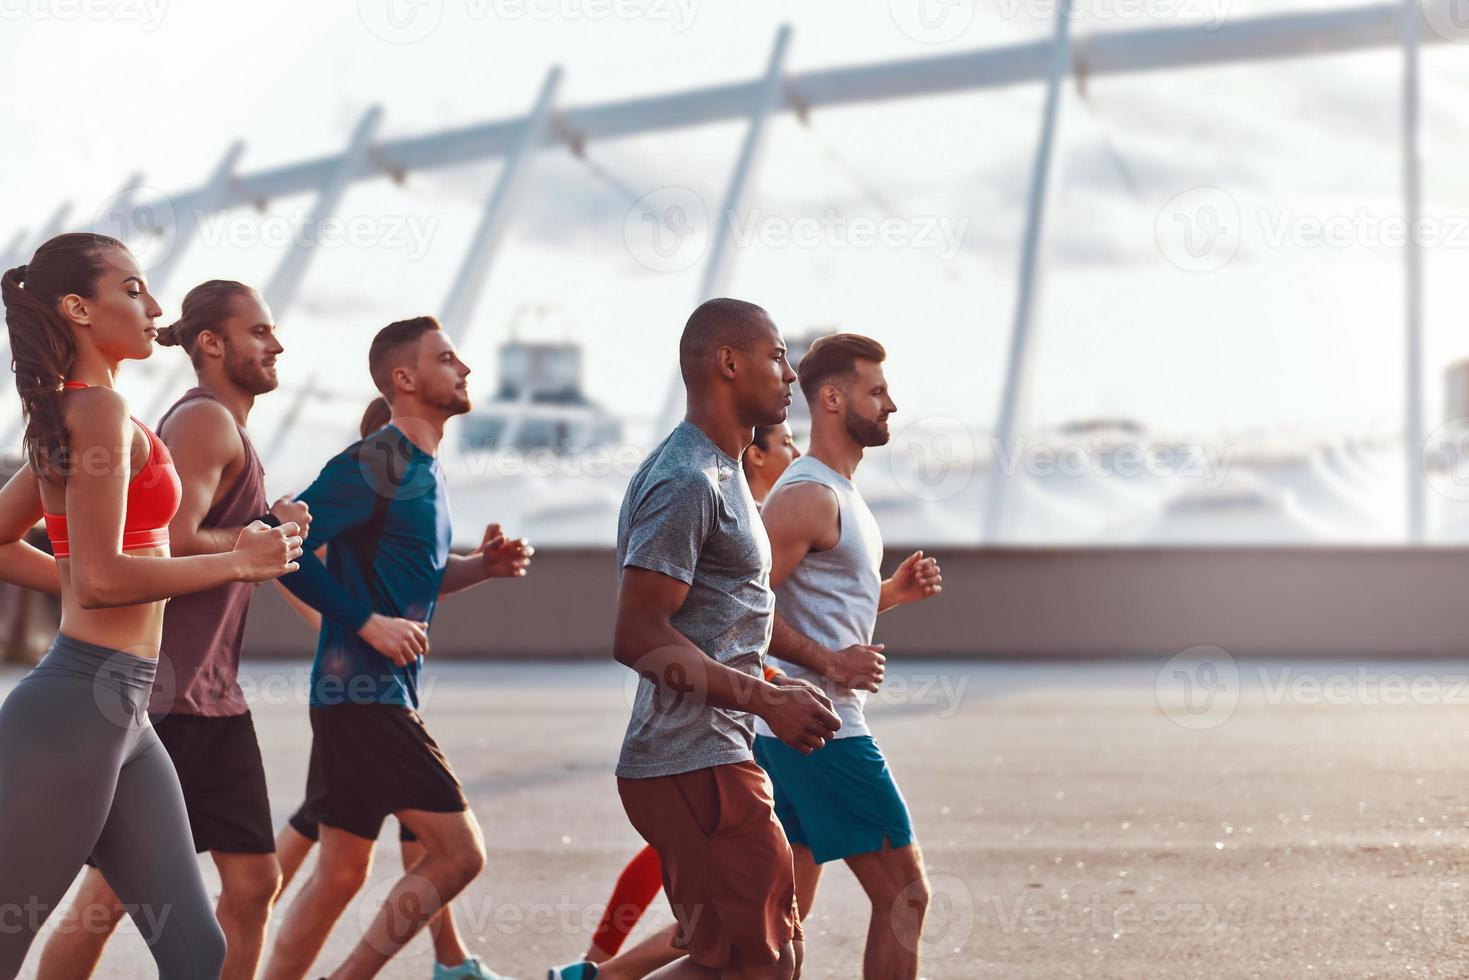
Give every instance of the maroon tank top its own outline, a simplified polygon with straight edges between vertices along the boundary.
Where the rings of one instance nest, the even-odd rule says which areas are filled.
[[[249,709],[238,682],[238,670],[248,607],[254,584],[234,581],[223,586],[170,599],[165,610],[159,667],[149,706],[150,713],[222,717],[242,715]],[[247,459],[233,485],[214,503],[202,522],[203,527],[240,528],[267,510],[263,467],[244,428],[237,426]],[[206,389],[196,387],[185,393],[159,421],[159,432],[178,407],[199,398],[214,398]]]

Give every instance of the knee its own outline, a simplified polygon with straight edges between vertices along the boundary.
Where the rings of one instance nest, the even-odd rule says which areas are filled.
[[[270,871],[233,877],[225,885],[222,898],[225,903],[238,909],[254,914],[266,913],[272,906],[282,887],[282,875],[279,867],[274,867]]]
[[[482,872],[486,863],[486,854],[483,843],[476,838],[471,846],[464,849],[456,856],[454,863],[455,876],[461,887],[467,886]]]
[[[205,945],[202,965],[206,971],[199,976],[207,976],[211,977],[220,975],[223,971],[227,953],[227,939],[216,921],[214,930],[208,932],[203,941]]]
[[[930,885],[925,875],[899,887],[884,903],[891,912],[894,923],[902,927],[905,932],[917,932],[921,929],[931,901],[932,895]]]
[[[364,863],[350,862],[334,862],[328,865],[319,865],[315,874],[319,886],[331,895],[345,901],[358,892],[366,882],[370,871],[370,866]]]
[[[222,929],[211,915],[207,923],[201,922],[189,930],[188,942],[189,948],[188,960],[190,965],[187,971],[176,975],[191,977],[218,977],[222,974],[227,954],[227,940]],[[174,976],[164,962],[159,961],[160,978]]]

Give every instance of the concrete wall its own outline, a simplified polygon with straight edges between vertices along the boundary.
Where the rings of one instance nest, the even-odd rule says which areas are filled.
[[[1469,655],[1469,549],[1297,548],[1041,549],[936,549],[944,570],[946,592],[937,599],[883,615],[877,634],[891,655],[1073,657],[1174,653],[1199,644],[1216,644],[1236,654]],[[608,657],[615,598],[615,560],[608,549],[538,550],[531,576],[519,582],[491,582],[443,602],[431,634],[434,657],[531,656]],[[315,638],[271,587],[261,587],[252,606],[246,648],[248,655],[309,657]],[[890,552],[884,567],[891,570],[905,554]]]

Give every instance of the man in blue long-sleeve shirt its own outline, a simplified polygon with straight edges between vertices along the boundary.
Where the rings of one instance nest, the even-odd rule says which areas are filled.
[[[447,492],[437,453],[447,419],[468,411],[467,368],[433,317],[421,317],[391,324],[376,335],[368,355],[373,381],[391,405],[391,421],[328,462],[315,482],[297,498],[308,502],[313,515],[312,546],[329,545],[325,566],[311,553],[302,556],[300,571],[281,580],[297,597],[323,614],[311,679],[310,710],[313,733],[307,806],[321,828],[321,857],[283,922],[265,975],[273,980],[304,976],[336,921],[366,878],[375,841],[386,815],[395,814],[422,844],[425,856],[399,880],[353,953],[334,976],[373,976],[413,935],[475,877],[484,864],[483,838],[453,771],[418,715],[421,657],[428,649],[427,628],[439,597],[496,576],[523,577],[533,550],[523,540],[509,541],[492,524],[478,552],[452,556]]]

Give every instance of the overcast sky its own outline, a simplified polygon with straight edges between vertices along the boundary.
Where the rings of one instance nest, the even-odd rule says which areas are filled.
[[[1032,424],[1100,415],[1129,415],[1165,431],[1318,430],[1393,431],[1401,424],[1403,250],[1388,242],[1401,215],[1399,138],[1400,54],[1384,52],[1095,80],[1065,98],[1032,375]],[[792,25],[791,71],[984,48],[1047,36],[1053,0],[928,1],[928,19],[899,0],[616,0],[446,0],[223,4],[153,0],[0,0],[5,178],[0,184],[0,247],[23,226],[35,235],[61,201],[74,202],[69,228],[85,225],[135,171],[161,194],[199,185],[233,139],[245,141],[244,172],[340,149],[367,108],[381,105],[383,137],[424,133],[524,113],[552,64],[565,68],[560,104],[571,106],[754,77],[762,71],[779,24]],[[881,103],[776,120],[749,195],[729,291],[767,306],[788,335],[840,327],[884,340],[900,410],[986,423],[995,413],[1013,310],[1021,226],[1043,93],[1028,86],[986,93]],[[632,201],[645,193],[717,209],[744,129],[734,123],[590,146],[592,168],[563,150],[540,155],[464,345],[480,398],[493,388],[496,349],[518,316],[522,334],[583,341],[589,394],[631,417],[655,416],[670,381],[675,338],[699,288],[703,235],[672,259],[650,251]],[[356,185],[338,212],[359,241],[319,247],[297,303],[279,314],[287,385],[309,378],[366,397],[365,348],[372,331],[392,318],[440,309],[498,166],[481,164]],[[1430,420],[1441,415],[1438,373],[1469,351],[1463,313],[1469,300],[1469,65],[1462,45],[1442,44],[1424,54],[1425,195],[1440,238],[1427,252]],[[168,320],[192,283],[222,276],[264,285],[311,199],[302,195],[210,222],[160,291]],[[1078,33],[1174,25],[1200,28],[1279,10],[1332,5],[1182,0],[1084,0]]]

